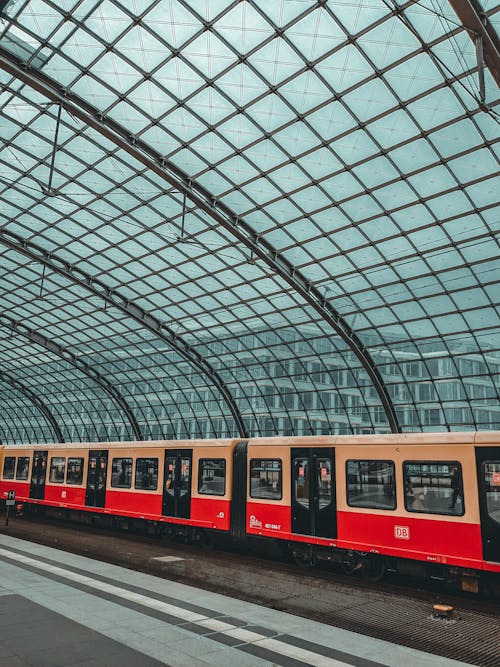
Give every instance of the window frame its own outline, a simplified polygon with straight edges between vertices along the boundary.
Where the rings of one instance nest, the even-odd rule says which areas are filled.
[[[132,489],[133,481],[135,489],[135,479],[134,460],[132,456],[114,456],[111,460],[111,465],[110,488],[117,489]],[[113,463],[118,460],[123,461],[130,461],[130,485],[125,485],[113,484]],[[144,458],[149,458],[147,457],[141,457]]]
[[[2,467],[2,479],[7,480],[15,480],[16,464],[17,464],[16,459],[18,458],[14,455],[15,456],[5,456],[3,460]],[[5,465],[8,460],[13,460],[12,475],[13,476],[5,476]]]
[[[85,465],[85,458],[82,456],[67,456],[66,473],[66,484],[74,486],[82,486],[83,484],[84,473]],[[81,461],[81,473],[79,482],[75,482],[68,480],[68,476],[70,465],[70,461],[77,459]]]
[[[154,492],[158,490],[159,478],[159,456],[142,456],[135,458],[134,464],[134,473],[133,477],[134,479],[134,484],[133,486],[134,490],[149,492]],[[147,487],[137,486],[137,478],[138,462],[145,460],[151,460],[156,461],[156,485],[153,487]]]
[[[249,459],[249,484],[248,493],[250,498],[258,500],[271,501],[277,501],[283,499],[283,460],[280,458],[262,457],[257,458],[253,458]],[[252,463],[258,461],[260,462],[265,461],[276,461],[280,463],[279,472],[279,490],[280,494],[279,497],[268,497],[256,496],[252,494]]]
[[[67,456],[51,456],[50,459],[49,468],[48,483],[60,485],[61,484],[65,484],[67,468]],[[52,472],[57,468],[53,467],[52,462],[57,459],[64,460],[64,472],[62,480],[52,480]]]
[[[16,461],[15,470],[15,480],[18,481],[28,481],[29,479],[29,473],[31,461],[31,457],[27,456],[18,456]],[[26,473],[26,477],[22,477],[18,476],[18,472],[19,464],[22,459],[24,459],[28,461],[27,471]]]
[[[212,458],[207,457],[203,458],[200,458],[198,462],[198,482],[197,486],[199,495],[206,495],[211,496],[222,497],[226,495],[227,469],[227,463],[226,459],[222,457],[218,458]],[[224,473],[223,478],[223,489],[222,493],[202,491],[201,487],[203,480],[201,472],[202,464],[205,461],[223,462],[223,469]]]
[[[463,517],[465,514],[465,499],[462,464],[459,460],[403,460],[402,464],[403,484],[404,507],[406,512],[413,514],[427,514],[440,516],[457,517]],[[411,476],[406,474],[406,465],[446,465],[450,466],[454,465],[458,466],[462,503],[462,510],[460,513],[454,512],[453,513],[447,512],[434,511],[426,509],[422,510],[415,510],[408,507],[407,498],[408,496],[406,491],[407,487],[407,477]],[[450,484],[450,489],[452,488]]]
[[[396,467],[395,461],[388,459],[347,459],[345,463],[346,500],[347,505],[355,509],[372,509],[384,511],[396,511],[398,506],[397,499],[397,490]],[[378,507],[372,504],[354,505],[349,502],[348,465],[350,462],[357,463],[367,463],[376,462],[390,464],[392,465],[393,489],[393,495],[394,507]]]
[[[500,520],[492,516],[491,512],[488,506],[488,500],[487,496],[488,492],[486,488],[484,476],[485,470],[485,466],[489,464],[498,465],[499,461],[496,459],[487,459],[481,462],[481,484],[483,492],[483,496],[484,506],[485,513],[488,520],[493,522],[500,527]]]

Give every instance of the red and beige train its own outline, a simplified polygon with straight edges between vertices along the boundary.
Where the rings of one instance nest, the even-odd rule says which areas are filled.
[[[459,581],[464,588],[475,590],[480,573],[500,573],[500,432],[468,432],[390,435],[253,438],[246,440],[202,440],[6,446],[0,447],[0,498],[6,499],[9,491],[15,491],[16,503],[61,509],[66,513],[104,514],[118,521],[143,520],[156,529],[184,534],[195,539],[223,535],[236,541],[256,537],[272,539],[291,551],[297,561],[309,564],[320,558],[341,562],[346,569],[381,572],[386,564],[406,572],[422,570],[425,562],[435,571]]]

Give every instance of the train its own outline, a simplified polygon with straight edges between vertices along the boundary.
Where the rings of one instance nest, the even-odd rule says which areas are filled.
[[[500,582],[500,432],[413,433],[378,435],[303,436],[238,439],[130,442],[0,446],[0,499],[14,498],[17,506],[40,512],[54,507],[61,515],[106,519],[114,525],[141,522],[157,533],[177,535],[191,541],[210,542],[220,536],[237,544],[252,540],[272,542],[301,565],[309,567],[321,559],[339,563],[347,573],[362,572],[372,578],[382,577],[387,567],[408,574],[435,575],[457,583],[463,590],[477,592],[484,578]]]

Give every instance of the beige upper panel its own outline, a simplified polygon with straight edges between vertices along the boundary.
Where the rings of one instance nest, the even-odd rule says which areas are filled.
[[[495,445],[500,446],[500,431],[472,432],[462,432],[416,433],[376,435],[309,436],[253,438],[248,440],[249,445],[256,445],[270,447],[288,446],[293,447],[333,446],[338,445],[353,445],[360,444],[373,446],[385,444],[390,445],[397,443],[405,447],[413,444],[432,446],[450,444],[462,444]],[[134,441],[124,442],[76,443],[41,445],[18,445],[6,447],[9,451],[33,450],[82,449],[147,448],[152,447],[184,449],[203,447],[222,447],[233,446],[246,439],[173,440],[163,440],[143,442]]]
[[[479,438],[481,442],[500,443],[500,431],[494,431],[483,433],[470,432],[409,433],[399,434],[365,435],[317,436],[308,436],[255,438],[249,439],[249,445],[274,446],[285,445],[295,447],[354,445],[360,444],[373,446],[385,444],[390,445],[397,443],[403,446],[415,444],[422,445],[471,444]]]
[[[85,443],[59,443],[47,445],[12,445],[4,448],[8,451],[13,452],[27,450],[32,451],[49,450],[49,456],[52,451],[72,449],[70,450],[100,450],[129,449],[138,450],[153,448],[168,449],[190,449],[209,446],[212,447],[227,447],[240,440],[223,439],[219,440],[213,439],[205,440],[169,440],[147,441],[142,442],[138,441],[103,442]]]
[[[247,476],[247,493],[248,501],[254,503],[285,505],[290,505],[291,501],[290,466],[290,447],[285,444],[280,446],[276,445],[271,450],[268,443],[263,445],[253,445],[248,447]],[[278,459],[282,461],[282,498],[279,500],[275,500],[255,498],[251,498],[249,494],[250,482],[250,461],[253,459],[261,459]]]
[[[479,513],[475,455],[473,447],[460,447],[450,444],[437,446],[424,452],[421,446],[390,446],[382,445],[377,447],[355,446],[344,447],[338,446],[336,450],[337,507],[339,511],[385,515],[391,514],[395,516],[418,516],[413,512],[406,512],[403,482],[403,462],[453,462],[457,461],[461,464],[463,480],[465,512],[463,516],[454,516],[446,515],[446,520],[450,521],[470,523],[479,523]],[[395,466],[397,506],[395,510],[367,509],[348,506],[346,499],[346,462],[351,459],[368,460],[382,460],[393,461]],[[425,514],[425,519],[438,520],[443,520],[443,516],[439,514]]]

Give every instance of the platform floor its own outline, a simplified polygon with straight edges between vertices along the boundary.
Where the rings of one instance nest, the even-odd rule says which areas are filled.
[[[56,667],[69,665],[81,667],[114,667],[168,665],[175,667],[258,667],[277,665],[300,667],[311,665],[318,667],[458,667],[466,664],[389,643],[193,587],[7,536],[0,534],[0,667]]]

